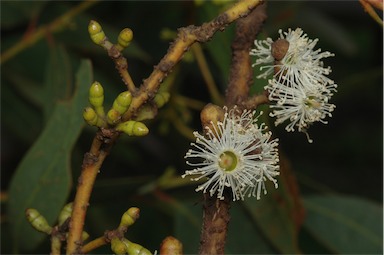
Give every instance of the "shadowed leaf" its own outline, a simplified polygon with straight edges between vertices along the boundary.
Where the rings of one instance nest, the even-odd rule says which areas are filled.
[[[9,194],[9,205],[8,210],[11,226],[12,224],[12,235],[14,242],[14,247],[21,247],[25,250],[30,250],[36,247],[43,239],[44,235],[34,230],[27,221],[24,214],[27,208],[35,208],[48,220],[49,224],[53,224],[59,212],[67,199],[71,184],[70,159],[72,148],[78,137],[83,126],[82,111],[83,107],[87,104],[87,94],[89,86],[92,81],[92,76],[91,65],[89,61],[83,61],[77,74],[77,88],[72,100],[57,103],[44,129],[34,144],[24,157],[18,167],[10,185]]]

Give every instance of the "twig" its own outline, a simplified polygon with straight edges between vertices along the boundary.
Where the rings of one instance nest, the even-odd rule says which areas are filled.
[[[34,33],[24,38],[3,53],[0,58],[0,64],[3,64],[13,57],[19,53],[32,45],[42,38],[48,33],[58,32],[66,26],[73,17],[87,9],[96,3],[97,3],[97,0],[88,0],[79,4],[53,21],[49,24],[40,26]]]
[[[111,241],[107,241],[104,235],[100,237],[95,239],[84,245],[81,249],[80,253],[83,254],[89,253],[89,252],[98,248],[109,243]]]
[[[144,81],[138,92],[137,96],[133,98],[130,107],[124,116],[122,120],[128,120],[132,118],[140,107],[151,98],[154,96],[160,84],[171,70],[181,59],[190,46],[196,42],[205,42],[211,39],[211,38],[218,30],[222,30],[229,24],[241,17],[248,15],[250,11],[260,4],[263,1],[257,0],[244,0],[239,2],[210,22],[197,27],[195,26],[191,26],[180,28],[177,37],[168,50],[168,52],[154,69],[149,78]]]

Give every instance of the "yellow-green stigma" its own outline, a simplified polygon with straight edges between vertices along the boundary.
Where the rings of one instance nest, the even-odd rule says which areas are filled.
[[[321,107],[321,103],[319,103],[316,97],[310,96],[305,100],[304,104],[309,107],[315,108],[319,108]]]
[[[236,168],[238,161],[236,154],[231,151],[224,151],[220,156],[219,165],[221,169],[227,172],[231,172],[232,171]]]

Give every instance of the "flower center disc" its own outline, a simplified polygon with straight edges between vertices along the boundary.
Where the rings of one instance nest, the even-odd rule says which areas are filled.
[[[219,164],[220,168],[227,172],[233,171],[236,168],[238,160],[236,155],[233,152],[229,151],[224,151],[220,156]]]

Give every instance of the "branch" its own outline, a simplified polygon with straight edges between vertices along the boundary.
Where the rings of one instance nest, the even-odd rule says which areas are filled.
[[[253,81],[253,70],[252,72],[249,52],[252,46],[254,40],[266,17],[266,5],[262,4],[252,11],[250,15],[237,21],[235,38],[232,47],[233,52],[229,80],[228,88],[226,92],[226,105],[230,107],[236,105],[248,108],[269,99],[266,96],[262,95],[249,98],[249,88]],[[200,242],[200,247],[199,254],[224,254],[224,249],[230,216],[229,212],[231,199],[230,194],[225,195],[223,200],[204,194],[203,221],[203,225]]]
[[[142,105],[153,97],[158,89],[160,84],[172,69],[182,58],[185,52],[189,50],[190,46],[197,42],[208,42],[218,30],[223,30],[229,24],[239,18],[247,15],[257,6],[263,1],[259,0],[244,0],[239,2],[210,22],[197,27],[195,26],[191,26],[180,28],[177,37],[168,50],[168,52],[154,69],[150,76],[142,84],[138,92],[138,96],[134,97],[129,109],[124,115],[123,120],[131,119]]]
[[[251,14],[244,18],[239,20],[236,25],[236,33],[235,38],[232,44],[232,62],[230,70],[229,81],[228,87],[226,93],[226,105],[230,107],[234,105],[241,106],[244,101],[249,97],[249,89],[253,82],[253,71],[251,65],[251,59],[249,53],[253,45],[253,43],[264,21],[267,17],[266,12],[266,4],[262,4],[255,9]]]

